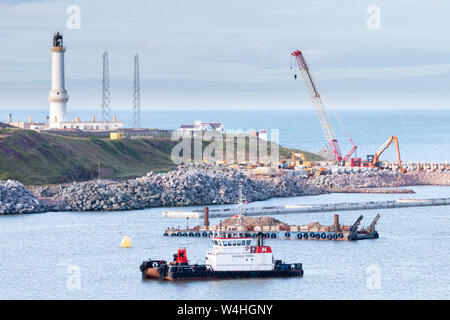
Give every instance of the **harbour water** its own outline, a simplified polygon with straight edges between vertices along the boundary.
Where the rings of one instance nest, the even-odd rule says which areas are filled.
[[[450,229],[449,206],[365,211],[363,224],[367,225],[378,212],[382,215],[377,227],[380,234],[380,239],[353,242],[278,240],[266,240],[278,257],[288,261],[303,263],[305,274],[303,278],[288,278],[202,281],[169,283],[141,280],[139,264],[149,257],[169,259],[180,245],[188,248],[187,254],[191,262],[202,262],[210,241],[202,238],[166,238],[161,235],[167,226],[179,226],[199,224],[201,220],[163,219],[159,208],[124,212],[68,213],[64,212],[0,217],[0,299],[426,299],[447,299],[450,293],[450,261],[449,257]],[[344,201],[384,200],[403,198],[443,197],[450,194],[450,187],[414,186],[416,194],[400,195],[378,194],[331,194],[307,197],[271,199],[254,205],[317,203]],[[330,225],[333,220],[333,212],[293,214],[275,217],[286,222],[301,224],[316,221]],[[351,224],[362,212],[341,212],[341,223]],[[120,248],[121,238],[126,235],[133,239],[133,248]],[[215,218],[212,223],[220,222]]]

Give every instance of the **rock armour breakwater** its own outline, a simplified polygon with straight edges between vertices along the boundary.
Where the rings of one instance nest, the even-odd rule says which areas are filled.
[[[317,176],[309,181],[320,188],[330,189],[335,188],[371,188],[394,187],[422,185],[450,185],[450,171],[437,172],[427,171],[420,172],[418,171],[411,171],[403,174],[396,170],[380,170],[375,169],[357,173],[353,172],[342,174],[336,174]]]
[[[354,190],[372,192],[379,192],[379,187],[393,187],[417,185],[450,185],[450,171],[446,170],[442,172],[418,171],[402,174],[394,170],[367,170],[363,172],[355,172],[311,177],[306,179],[281,174],[271,178],[253,177],[250,171],[242,171],[223,166],[214,166],[203,164],[188,164],[179,166],[165,174],[156,174],[151,172],[140,178],[123,181],[96,181],[39,187],[32,187],[34,195],[19,182],[11,181],[0,182],[0,214],[29,213],[51,211],[111,211],[141,209],[149,207],[165,207],[238,203],[239,186],[243,186],[243,198],[249,202],[277,197],[286,197],[312,195],[330,192],[347,192]],[[403,193],[408,190],[399,190]]]
[[[303,180],[287,176],[279,176],[268,179],[259,179],[248,176],[242,172],[225,166],[212,166],[204,164],[188,164],[179,166],[165,174],[150,173],[140,178],[119,182],[104,183],[100,182],[90,182],[71,185],[65,185],[34,188],[34,192],[40,197],[50,197],[58,200],[60,206],[53,206],[52,210],[79,211],[107,211],[140,209],[148,207],[201,205],[214,204],[228,204],[237,203],[239,198],[239,186],[243,186],[243,197],[248,201],[266,200],[273,197],[281,197],[311,195],[323,193],[319,188]]]

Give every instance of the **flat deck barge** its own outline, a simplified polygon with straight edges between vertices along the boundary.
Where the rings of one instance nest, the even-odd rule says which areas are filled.
[[[339,222],[339,215],[335,213],[334,220],[334,224],[329,226],[319,224],[319,222],[310,223],[305,225],[238,225],[239,216],[235,216],[231,218],[236,220],[236,224],[232,226],[224,226],[220,224],[215,226],[209,226],[208,208],[205,208],[205,221],[203,226],[197,226],[185,229],[179,228],[170,228],[166,229],[163,235],[169,237],[192,237],[203,238],[216,237],[226,235],[230,235],[233,237],[256,237],[259,233],[263,234],[265,238],[290,240],[312,240],[335,241],[347,241],[369,239],[375,239],[379,237],[378,233],[374,228],[380,217],[379,213],[367,228],[360,228],[360,224],[363,218],[363,214],[358,218],[353,225],[341,225]]]

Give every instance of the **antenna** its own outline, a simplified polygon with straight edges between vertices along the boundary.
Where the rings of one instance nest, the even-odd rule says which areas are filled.
[[[133,127],[138,128],[142,127],[141,126],[141,110],[140,91],[140,87],[139,66],[139,56],[136,54],[134,58],[134,72],[133,93]]]
[[[239,194],[239,224],[240,230],[241,232],[243,228],[242,227],[242,200],[243,196],[242,193],[242,185],[240,185]]]
[[[102,120],[103,122],[107,121],[111,121],[110,98],[110,92],[109,69],[109,60],[108,53],[105,51],[102,56],[103,62],[103,69],[102,92]]]

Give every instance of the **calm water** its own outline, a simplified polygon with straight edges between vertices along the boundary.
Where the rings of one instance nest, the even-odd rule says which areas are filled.
[[[382,215],[377,228],[381,234],[379,239],[353,242],[300,241],[268,240],[278,258],[294,262],[303,262],[305,273],[304,278],[271,279],[221,280],[201,282],[164,283],[141,280],[139,264],[148,257],[169,259],[179,246],[187,246],[190,262],[203,261],[205,251],[210,245],[210,240],[194,238],[164,238],[162,233],[166,226],[186,225],[186,219],[160,219],[161,208],[138,211],[101,213],[52,213],[18,216],[0,216],[0,299],[92,299],[275,299],[448,299],[450,292],[449,231],[450,227],[449,206],[442,207],[412,208],[341,213],[341,223],[350,224],[362,213],[365,217],[363,224],[367,226],[378,212]],[[331,194],[314,197],[275,199],[250,205],[286,203],[290,204],[366,200],[397,199],[398,195]],[[334,213],[325,213],[303,213],[275,217],[290,223],[305,223],[316,221],[331,225]],[[416,194],[399,196],[403,198],[418,198],[450,196],[450,187],[414,187]],[[81,289],[68,290],[66,283],[69,275],[66,265],[74,265],[80,268]],[[380,288],[367,288],[368,271],[378,267],[380,278]],[[133,247],[128,249],[120,248],[120,241],[125,234],[133,238]],[[200,221],[189,219],[191,225]]]
[[[390,135],[396,135],[399,139],[402,158],[406,161],[425,161],[450,162],[450,110],[432,111],[413,111],[359,110],[357,111],[339,111],[338,115],[346,126],[358,148],[358,156],[365,158],[367,154],[373,154],[386,140]],[[313,110],[285,111],[279,111],[178,111],[174,112],[154,111],[146,111],[142,112],[143,126],[164,129],[172,129],[177,128],[184,123],[191,123],[196,120],[205,121],[221,121],[227,129],[280,129],[280,143],[284,146],[303,149],[307,151],[315,152],[321,149],[326,143],[318,120]],[[342,152],[346,154],[352,148],[345,135],[331,113],[330,119],[334,124],[336,134],[340,143]],[[12,112],[15,120],[28,120],[28,112],[0,110],[0,121],[6,121],[8,112]],[[113,111],[127,126],[131,126],[131,112],[119,112]],[[69,111],[68,118],[73,119],[77,114],[82,119],[91,119],[93,113]],[[383,154],[382,159],[391,160],[396,160],[396,152],[392,147]],[[47,111],[36,111],[32,113],[34,120],[44,121]],[[97,113],[95,118],[100,119],[101,115]]]

